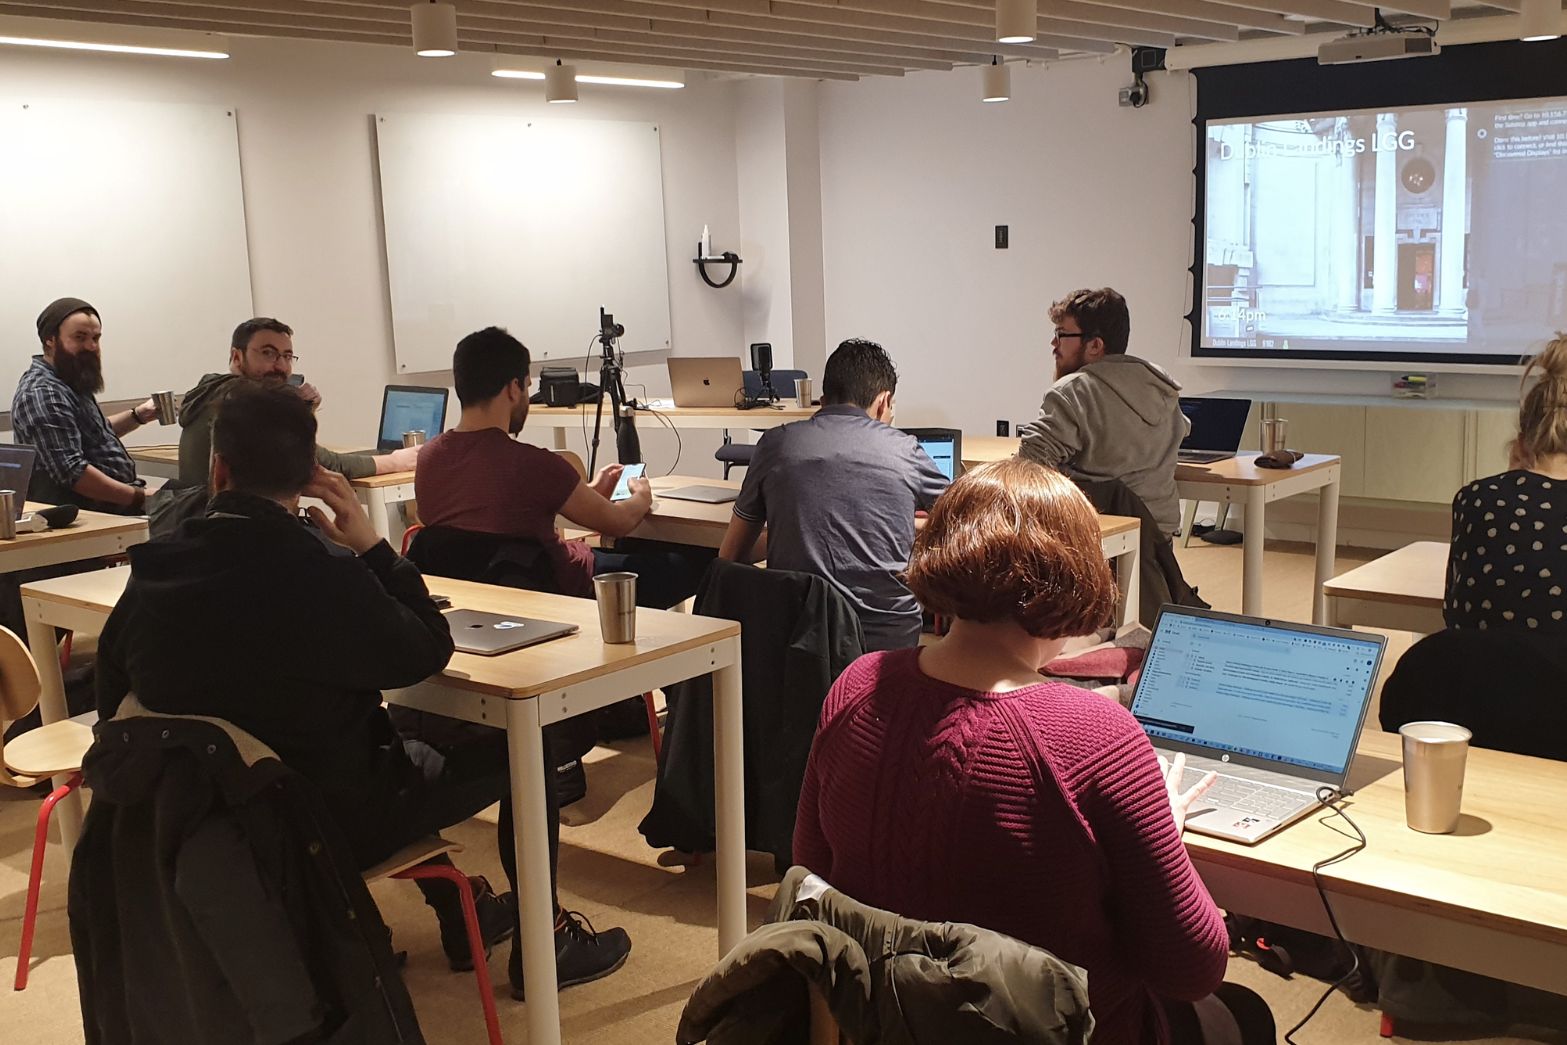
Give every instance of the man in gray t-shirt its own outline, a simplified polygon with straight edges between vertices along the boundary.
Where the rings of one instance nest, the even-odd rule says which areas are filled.
[[[859,616],[867,652],[916,646],[921,628],[921,609],[899,576],[908,566],[915,532],[915,511],[928,510],[950,482],[911,436],[890,426],[897,373],[885,350],[875,343],[856,339],[842,342],[825,363],[822,385],[822,407],[814,417],[770,430],[758,442],[719,553],[721,558],[742,562],[765,558],[771,568],[813,573],[828,580],[846,596]]]

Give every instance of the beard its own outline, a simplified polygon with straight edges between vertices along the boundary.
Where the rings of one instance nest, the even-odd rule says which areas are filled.
[[[529,407],[529,402],[525,399],[517,407],[513,408],[509,419],[508,432],[511,436],[515,436],[521,432],[525,425]]]
[[[53,361],[57,376],[79,395],[95,395],[103,391],[104,385],[101,357],[94,352],[83,352],[75,354],[57,352]]]

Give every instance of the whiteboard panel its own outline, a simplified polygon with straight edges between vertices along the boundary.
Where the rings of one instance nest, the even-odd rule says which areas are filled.
[[[0,354],[0,396],[8,410],[16,381],[37,352],[36,317],[49,302],[66,295],[86,299],[100,311],[106,399],[138,398],[159,390],[187,391],[203,373],[226,369],[228,341],[234,327],[253,313],[237,133],[233,109],[222,106],[20,99],[0,99]]]
[[[598,307],[605,306],[628,331],[621,345],[626,352],[666,350],[671,336],[659,134],[654,124],[595,120],[546,120],[434,114],[379,114],[375,121],[397,369],[401,373],[449,369],[457,340],[489,324],[506,327],[529,347],[533,358],[580,365],[598,326]]]

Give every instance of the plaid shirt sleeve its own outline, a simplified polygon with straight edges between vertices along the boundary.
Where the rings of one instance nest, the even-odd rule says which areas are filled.
[[[75,417],[75,405],[63,388],[44,382],[26,382],[19,388],[13,407],[13,426],[19,442],[26,442],[36,447],[39,462],[54,481],[67,489],[72,489],[80,479],[89,463],[83,450],[81,434]]]

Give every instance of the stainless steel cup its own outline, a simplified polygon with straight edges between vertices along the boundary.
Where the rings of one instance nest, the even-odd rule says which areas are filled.
[[[1266,419],[1261,422],[1261,449],[1263,453],[1273,453],[1287,448],[1287,441],[1288,421],[1283,419]]]
[[[425,443],[427,434],[424,430],[411,430],[403,433],[402,438],[402,444],[405,448],[417,446],[421,445]]]
[[[636,585],[638,574],[629,572],[615,572],[598,575],[593,578],[603,642],[612,644],[631,643],[635,641],[636,619]]]
[[[1471,738],[1470,729],[1451,723],[1438,721],[1423,721],[1405,724],[1401,729],[1406,800],[1406,820],[1410,828],[1427,833],[1452,833],[1459,823],[1467,752]]]
[[[812,380],[808,378],[797,378],[795,384],[798,405],[803,408],[808,408],[812,406],[813,394]]]
[[[0,540],[8,540],[16,538],[16,499],[18,495],[14,490],[0,490]]]
[[[161,391],[153,393],[152,398],[155,404],[157,419],[160,425],[172,425],[177,423],[177,414],[172,391]]]

